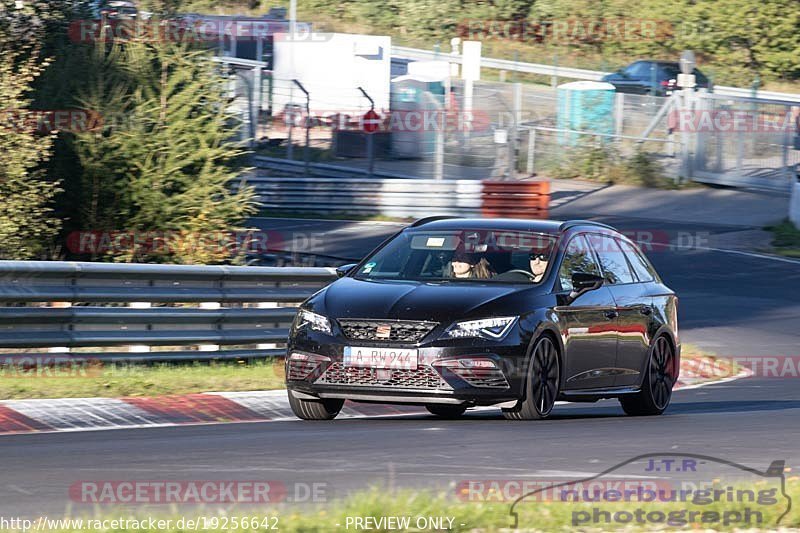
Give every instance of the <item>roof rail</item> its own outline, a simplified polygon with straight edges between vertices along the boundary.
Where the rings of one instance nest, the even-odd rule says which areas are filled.
[[[439,220],[452,219],[462,218],[462,217],[447,215],[437,215],[435,216],[431,216],[422,218],[417,220],[412,223],[409,227],[415,227],[431,222]]]
[[[570,220],[562,223],[559,227],[559,231],[564,231],[570,228],[577,226],[593,226],[600,227],[612,230],[617,231],[616,229],[609,225],[593,221],[585,220]]]

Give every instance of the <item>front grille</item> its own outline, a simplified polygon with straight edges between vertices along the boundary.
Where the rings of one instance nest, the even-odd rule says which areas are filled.
[[[340,326],[345,336],[350,339],[355,340],[404,343],[419,343],[438,323],[422,321],[386,321],[352,320],[339,320]]]
[[[383,370],[368,368],[346,367],[341,363],[332,363],[315,384],[370,386],[418,389],[447,389],[451,388],[434,369],[427,365],[423,365],[415,370],[392,369]]]

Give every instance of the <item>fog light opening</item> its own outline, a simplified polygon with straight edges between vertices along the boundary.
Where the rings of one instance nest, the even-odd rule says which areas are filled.
[[[314,354],[296,353],[292,353],[287,360],[287,375],[289,380],[305,380],[314,372],[319,369],[322,363],[331,361],[330,357]]]
[[[509,384],[504,374],[495,361],[486,357],[464,357],[460,358],[453,358],[436,361],[431,364],[441,368],[445,368],[454,375],[462,379],[472,386],[483,388],[508,388]]]

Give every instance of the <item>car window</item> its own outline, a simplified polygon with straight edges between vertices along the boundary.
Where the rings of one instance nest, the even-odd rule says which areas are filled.
[[[608,236],[592,234],[588,238],[591,246],[596,252],[601,264],[604,277],[607,283],[612,284],[622,284],[634,282],[634,277],[627,262],[623,253],[616,240]]]
[[[678,65],[674,64],[660,64],[660,71],[663,78],[672,79],[677,79],[678,74],[680,74],[680,69]]]
[[[628,242],[623,240],[618,240],[618,242],[626,256],[630,264],[635,272],[638,279],[643,282],[650,281],[656,278],[655,271],[649,263],[644,257],[641,252]]]
[[[536,232],[484,228],[444,230],[433,231],[421,228],[404,231],[383,247],[364,260],[355,276],[360,279],[386,280],[447,281],[478,281],[523,283],[542,282],[555,242],[555,236]]]
[[[628,77],[639,80],[649,80],[651,75],[650,63],[644,62],[636,62],[625,69],[625,73]]]
[[[566,249],[559,271],[559,277],[562,290],[569,291],[573,290],[572,279],[572,275],[577,272],[600,275],[600,269],[594,258],[586,241],[583,236],[575,236],[569,243]]]

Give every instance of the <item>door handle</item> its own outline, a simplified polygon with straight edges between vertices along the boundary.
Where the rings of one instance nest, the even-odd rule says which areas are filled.
[[[639,312],[643,315],[648,316],[652,314],[652,308],[647,306],[642,306],[644,307],[640,307]]]
[[[616,310],[608,310],[604,312],[604,316],[608,319],[611,320],[616,318],[620,315],[619,314]]]

